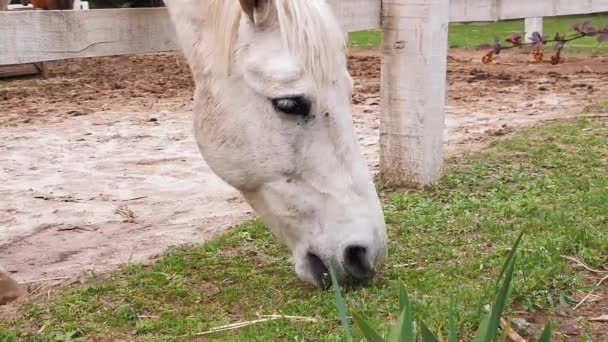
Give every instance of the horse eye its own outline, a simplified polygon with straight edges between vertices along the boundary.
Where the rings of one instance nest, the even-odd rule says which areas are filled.
[[[272,104],[275,110],[282,112],[289,115],[293,115],[306,116],[310,114],[311,104],[309,100],[302,96],[297,96],[295,97],[288,97],[271,99]]]

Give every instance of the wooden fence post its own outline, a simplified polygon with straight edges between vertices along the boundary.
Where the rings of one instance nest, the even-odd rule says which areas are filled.
[[[528,18],[525,18],[525,42],[527,43],[531,42],[530,36],[531,37],[533,32],[537,32],[543,35],[543,17],[532,17]]]
[[[449,9],[449,0],[383,0],[383,60],[381,78],[382,107],[380,135],[380,178],[383,184],[392,187],[420,188],[440,178],[443,164],[443,144],[446,92]]]

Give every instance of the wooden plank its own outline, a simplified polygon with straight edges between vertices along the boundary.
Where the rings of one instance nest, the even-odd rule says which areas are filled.
[[[519,0],[502,0],[498,5],[498,19],[520,19],[528,17],[540,17],[548,15],[552,12],[552,1],[541,1]]]
[[[381,0],[328,0],[336,16],[338,17],[341,24],[347,32],[362,31],[380,29],[381,9]]]
[[[592,13],[608,12],[608,0],[594,0],[591,6]]]
[[[529,17],[535,17],[558,16],[597,13],[608,11],[608,0],[563,0],[541,1],[517,0],[502,0],[500,6],[498,20],[511,19],[519,19]]]
[[[144,8],[140,9],[117,9],[78,11],[0,11],[0,65],[28,63],[73,58],[145,53],[177,50],[178,46],[173,27],[166,12],[166,8]],[[450,0],[451,13],[450,20],[458,22],[481,21],[562,15],[591,13],[608,11],[608,0],[554,0],[550,2],[522,0]],[[329,0],[346,31],[372,30],[380,27],[381,0]],[[401,12],[403,16],[417,18],[425,7],[418,5],[424,0],[413,0],[412,4],[406,7],[413,12]],[[397,1],[385,1],[396,8],[403,6]],[[392,15],[384,11],[387,18]]]
[[[382,50],[384,58],[381,75],[381,88],[382,104],[380,138],[380,178],[385,185],[400,187],[422,187],[436,180],[441,176],[443,161],[443,136],[445,111],[449,8],[449,0],[383,0],[383,43]]]
[[[464,22],[491,21],[513,19],[521,19],[529,17],[537,17],[571,15],[597,13],[608,11],[608,0],[544,0],[540,1],[520,0],[450,0],[450,22]]]
[[[144,8],[142,9],[120,9],[77,11],[34,11],[0,12],[0,65],[27,63],[74,58],[145,53],[175,50],[178,48],[173,27],[165,8]]]
[[[48,11],[0,12],[0,65],[25,63],[74,58],[146,53],[178,50],[178,45],[174,29],[167,12],[167,8],[144,8],[140,9],[111,9],[80,11]],[[372,30],[380,27],[380,0],[356,0],[345,3],[336,0],[332,0],[332,5],[343,26],[349,31]]]
[[[475,22],[494,21],[497,16],[496,0],[450,0],[450,22]]]
[[[8,65],[0,65],[0,78],[16,77],[21,76],[41,75],[42,77],[46,77],[46,67],[43,63],[37,64],[32,63],[28,64]]]

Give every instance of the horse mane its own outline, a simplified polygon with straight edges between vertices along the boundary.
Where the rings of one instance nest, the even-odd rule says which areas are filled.
[[[273,2],[277,20],[283,43],[288,49],[292,55],[299,59],[302,64],[310,73],[316,82],[323,83],[327,81],[329,76],[334,74],[335,68],[343,66],[345,62],[346,39],[342,29],[325,0],[268,0]],[[209,11],[208,22],[214,36],[215,50],[213,59],[214,69],[220,71],[226,76],[230,74],[237,48],[236,44],[242,13],[239,1],[235,0],[209,0],[207,7]]]

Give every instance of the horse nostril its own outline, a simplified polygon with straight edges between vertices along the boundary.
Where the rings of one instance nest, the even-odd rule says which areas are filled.
[[[354,245],[356,246],[349,246],[345,249],[344,254],[344,268],[347,274],[352,277],[355,282],[364,282],[370,280],[374,275],[374,271],[368,257],[367,250],[365,247]]]
[[[316,254],[308,252],[307,255],[307,260],[312,273],[319,287],[324,288],[328,288],[331,282],[329,279],[329,273],[328,269],[320,258]]]

